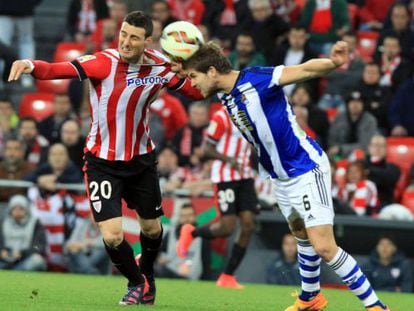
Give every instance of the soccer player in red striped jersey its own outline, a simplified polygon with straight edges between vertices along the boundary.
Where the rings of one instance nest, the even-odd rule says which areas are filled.
[[[205,154],[214,159],[210,178],[215,185],[215,195],[221,216],[217,222],[197,228],[190,224],[184,225],[181,230],[180,236],[177,246],[178,256],[184,257],[194,238],[199,237],[206,238],[229,237],[236,229],[237,218],[240,222],[240,232],[233,246],[230,257],[224,271],[217,280],[216,286],[239,289],[244,288],[236,280],[234,273],[244,257],[254,226],[254,219],[257,212],[258,201],[254,185],[253,173],[250,162],[251,147],[231,121],[230,117],[225,109],[221,107],[213,116],[207,131],[208,137],[205,147]]]
[[[153,304],[155,299],[155,285],[153,273],[153,263],[158,253],[162,238],[162,228],[158,217],[162,215],[161,197],[153,143],[149,135],[148,117],[150,104],[156,97],[161,88],[166,87],[177,91],[193,99],[202,99],[200,92],[192,87],[189,78],[181,78],[174,71],[173,66],[163,54],[145,47],[151,42],[153,26],[151,18],[143,12],[135,11],[128,14],[125,18],[120,31],[118,49],[109,49],[90,55],[83,56],[71,62],[52,63],[36,60],[21,60],[14,62],[9,75],[9,81],[17,80],[23,73],[30,74],[38,79],[57,79],[78,77],[82,80],[89,79],[91,120],[91,129],[86,141],[84,170],[91,207],[95,219],[98,223],[109,255],[113,263],[128,280],[128,289],[120,304]],[[121,199],[125,200],[129,208],[137,210],[141,232],[142,256],[137,266],[132,248],[124,238],[122,227]]]

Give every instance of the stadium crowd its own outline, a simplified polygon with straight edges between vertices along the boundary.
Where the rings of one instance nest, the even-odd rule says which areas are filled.
[[[347,41],[350,49],[350,61],[323,78],[285,87],[285,94],[289,97],[298,122],[308,135],[318,141],[330,157],[332,169],[333,195],[336,213],[400,221],[414,219],[414,111],[412,103],[414,96],[414,1],[406,0],[237,0],[159,0],[137,1],[109,0],[71,0],[67,12],[67,32],[53,55],[54,61],[70,61],[74,57],[117,46],[117,35],[126,12],[142,9],[152,15],[154,26],[152,49],[161,50],[159,41],[163,27],[176,20],[186,20],[198,26],[207,41],[214,40],[224,49],[233,67],[238,70],[252,66],[296,65],[314,57],[325,55],[337,40]],[[68,271],[84,273],[108,273],[110,269],[98,231],[89,217],[89,204],[85,195],[80,191],[60,189],[60,184],[81,184],[85,135],[89,126],[88,84],[77,80],[39,81],[26,77],[19,86],[0,84],[0,180],[0,210],[0,268]],[[210,174],[212,160],[203,154],[210,117],[221,106],[217,98],[194,102],[169,91],[162,91],[149,108],[151,135],[157,147],[162,193],[167,196],[183,189],[191,196],[205,195],[213,190]],[[33,21],[35,9],[42,1],[30,1],[30,5],[15,1],[2,1],[0,5],[0,24],[1,68],[6,78],[10,63],[18,57],[34,59]],[[407,271],[406,262],[391,238],[383,237],[368,264],[367,271],[388,276],[378,277],[378,288],[399,291],[413,291],[412,280],[398,285],[390,267]],[[273,208],[276,203],[271,196],[271,185],[257,177],[256,188],[263,208]],[[165,264],[161,269],[175,275],[200,277],[204,271],[187,271]],[[171,231],[167,241],[175,241],[175,232]],[[165,259],[172,254],[171,246],[166,248]],[[33,249],[35,241],[44,247]],[[19,227],[16,233],[10,232],[13,226]],[[296,265],[289,260],[289,270]],[[383,254],[387,246],[391,255]],[[274,274],[269,282],[277,282]],[[25,243],[15,243],[19,239],[24,239]],[[274,271],[276,264],[268,269]]]

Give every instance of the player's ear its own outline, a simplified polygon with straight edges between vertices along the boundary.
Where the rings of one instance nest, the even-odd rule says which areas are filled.
[[[149,37],[145,38],[145,42],[144,40],[145,45],[149,45],[153,43],[153,39],[152,36],[147,36]]]
[[[217,69],[213,66],[210,66],[207,72],[207,76],[209,76],[211,78],[216,77],[218,73]]]

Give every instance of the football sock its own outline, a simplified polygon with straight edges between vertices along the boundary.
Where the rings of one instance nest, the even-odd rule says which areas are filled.
[[[380,303],[378,298],[370,283],[367,278],[360,269],[360,268],[354,258],[346,252],[340,248],[338,248],[338,252],[331,261],[327,263],[335,272],[348,287],[362,302],[366,307],[374,305]]]
[[[213,234],[213,233],[210,228],[210,224],[208,224],[208,225],[200,227],[196,227],[194,231],[193,230],[192,235],[195,239],[195,237],[200,237],[208,239],[212,239],[217,237]]]
[[[246,252],[246,248],[242,247],[235,243],[233,246],[232,250],[231,255],[224,271],[225,274],[233,275],[235,271],[240,264]]]
[[[296,238],[297,240],[298,259],[300,276],[301,278],[301,286],[302,290],[299,298],[304,301],[310,301],[314,297],[320,292],[320,267],[321,259],[313,247],[308,240]]]
[[[156,259],[162,242],[163,234],[163,229],[161,225],[161,231],[159,236],[155,240],[147,236],[141,231],[140,235],[140,239],[142,251],[142,255],[140,259],[140,266],[144,274],[150,279],[152,279],[154,274],[153,266]]]
[[[124,239],[118,246],[114,247],[109,246],[104,242],[106,250],[111,259],[111,260],[114,265],[128,280],[128,286],[135,286],[144,283],[144,279],[141,273],[139,268],[136,263],[134,258],[134,254],[132,249],[128,242]]]

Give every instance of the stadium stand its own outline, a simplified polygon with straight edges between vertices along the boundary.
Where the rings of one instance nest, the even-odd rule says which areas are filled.
[[[35,92],[33,93],[28,93],[24,94],[20,103],[19,109],[19,113],[20,117],[32,117],[38,121],[38,122],[48,117],[53,114],[54,110],[53,102],[54,94],[50,93]]]

